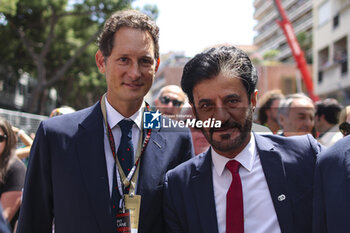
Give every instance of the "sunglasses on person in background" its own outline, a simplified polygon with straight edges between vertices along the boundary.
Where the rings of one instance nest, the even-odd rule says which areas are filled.
[[[345,136],[349,135],[350,133],[350,123],[348,122],[344,122],[340,124],[339,127],[340,132]]]
[[[0,135],[0,142],[2,142],[6,140],[7,136],[8,135]]]
[[[182,105],[184,103],[181,101],[179,101],[175,99],[170,99],[170,98],[166,96],[163,96],[158,99],[162,102],[161,103],[166,105],[170,103],[168,102],[172,102],[173,106],[174,106],[178,107]]]

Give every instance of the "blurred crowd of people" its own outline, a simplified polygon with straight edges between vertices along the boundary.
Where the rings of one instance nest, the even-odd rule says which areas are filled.
[[[280,90],[272,90],[267,92],[259,99],[258,106],[258,112],[257,122],[270,128],[273,133],[285,136],[294,136],[298,135],[311,134],[324,146],[329,147],[349,133],[350,128],[348,127],[349,113],[349,106],[343,107],[335,98],[327,98],[314,102],[303,93],[297,93],[284,96]]]

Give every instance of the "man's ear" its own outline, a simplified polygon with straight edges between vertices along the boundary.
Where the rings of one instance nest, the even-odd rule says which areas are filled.
[[[255,90],[251,95],[251,105],[254,109],[255,108],[257,104],[257,99],[258,91],[256,88]]]
[[[158,58],[157,60],[156,69],[155,67],[155,72],[157,72],[160,64],[160,58]]]
[[[95,58],[96,63],[99,70],[103,75],[105,72],[105,59],[101,51],[99,49],[96,53]]]

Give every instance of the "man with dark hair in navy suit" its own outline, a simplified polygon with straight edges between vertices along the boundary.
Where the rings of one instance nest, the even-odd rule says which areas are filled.
[[[145,14],[132,10],[116,12],[106,22],[103,30],[98,39],[99,50],[97,51],[95,59],[100,72],[104,74],[107,82],[107,93],[93,106],[77,112],[51,118],[41,124],[37,132],[31,151],[17,233],[51,233],[54,225],[55,233],[108,233],[117,232],[164,233],[162,209],[162,195],[165,172],[193,156],[193,152],[189,130],[166,132],[160,130],[144,129],[142,122],[144,108],[150,109],[144,98],[151,87],[159,62],[158,26]]]
[[[314,203],[313,220],[313,233],[350,233],[350,166],[350,136],[347,136],[339,141],[319,155],[317,159],[315,175]]]
[[[310,233],[312,229],[312,203],[314,170],[316,155],[323,149],[311,135],[298,136],[289,138],[273,135],[259,135],[251,131],[252,125],[252,116],[257,100],[257,74],[248,56],[242,51],[234,47],[225,46],[211,49],[197,55],[186,64],[184,68],[181,85],[189,100],[197,119],[203,121],[214,118],[221,121],[221,127],[201,128],[211,146],[209,150],[182,164],[167,173],[164,188],[164,210],[167,232],[181,233]]]

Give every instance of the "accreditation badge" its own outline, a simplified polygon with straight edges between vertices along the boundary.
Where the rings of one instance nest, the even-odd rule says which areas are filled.
[[[131,233],[130,218],[130,211],[127,209],[120,209],[116,216],[116,223],[117,229],[116,229],[118,233]]]
[[[133,195],[125,194],[124,197],[125,203],[125,207],[130,213],[130,220],[132,233],[137,233],[138,231],[139,217],[141,200],[141,196],[139,195]]]

